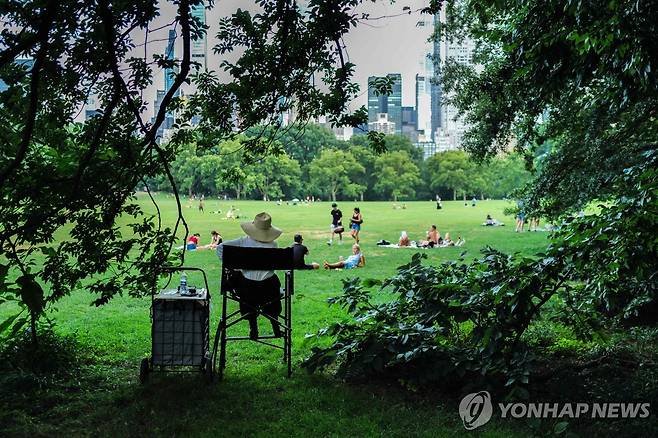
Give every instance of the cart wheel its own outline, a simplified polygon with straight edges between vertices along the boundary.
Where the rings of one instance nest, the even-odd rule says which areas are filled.
[[[139,377],[140,379],[140,383],[144,384],[146,383],[148,379],[148,375],[150,371],[149,360],[148,358],[144,358],[141,362],[140,367],[140,373]]]
[[[204,372],[203,370],[206,379],[209,383],[213,381],[214,379],[212,363],[212,361],[208,359],[205,361],[204,368]]]

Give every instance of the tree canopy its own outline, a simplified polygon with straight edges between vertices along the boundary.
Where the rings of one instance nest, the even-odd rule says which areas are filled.
[[[478,46],[473,60],[482,66],[480,73],[452,63],[443,71],[447,91],[455,91],[453,102],[465,116],[471,127],[464,136],[464,148],[483,160],[513,145],[531,160],[538,148],[549,148],[534,183],[527,195],[527,206],[554,217],[569,209],[580,209],[589,201],[614,197],[619,187],[612,184],[613,178],[640,159],[642,150],[655,149],[658,132],[656,120],[658,108],[658,52],[654,36],[657,29],[655,2],[647,1],[630,2],[607,1],[582,2],[570,1],[447,1],[447,24],[436,37],[443,38],[460,38],[467,34]]]
[[[212,50],[220,59],[206,71],[193,72],[198,67],[191,55],[191,44],[209,30],[190,11],[202,4],[201,0],[174,1],[175,19],[164,27],[177,28],[183,51],[177,60],[150,54],[149,32],[161,27],[159,2],[57,1],[32,0],[0,3],[0,16],[5,25],[0,36],[0,77],[8,86],[0,95],[0,115],[3,125],[0,165],[0,247],[6,260],[1,263],[2,296],[17,296],[24,312],[12,320],[14,329],[36,319],[44,309],[74,289],[85,288],[93,292],[99,305],[118,293],[145,293],[157,277],[156,271],[168,258],[177,230],[186,226],[179,203],[179,217],[172,229],[164,228],[156,218],[146,217],[131,200],[136,187],[144,185],[147,179],[163,173],[177,196],[178,189],[170,166],[181,145],[195,143],[198,150],[213,148],[220,141],[233,138],[257,125],[271,125],[277,133],[281,114],[293,108],[301,124],[320,115],[339,125],[358,125],[366,121],[363,108],[351,114],[346,106],[359,90],[351,80],[354,67],[345,56],[342,38],[361,18],[356,11],[360,0],[310,0],[302,12],[296,1],[254,2],[258,14],[239,8],[218,22]],[[173,81],[151,123],[147,119],[143,92],[162,71],[174,71]],[[244,141],[245,157],[253,162],[278,148],[271,132]],[[188,171],[181,183],[190,191],[199,187],[199,176],[213,171],[209,161],[195,160],[190,165],[202,171],[199,175]],[[176,111],[177,117],[171,142],[160,144],[155,140],[167,114]],[[92,94],[98,98],[98,114],[85,123],[75,123],[76,115]],[[131,238],[119,232],[116,221],[120,216],[133,218]],[[192,83],[197,91],[183,99],[178,95],[182,85]],[[54,236],[65,224],[71,237],[55,244]],[[254,180],[252,186],[276,192],[273,183]],[[35,263],[36,253],[44,255],[48,271]],[[32,58],[32,65],[16,62],[20,58]],[[201,120],[193,130],[191,120]]]

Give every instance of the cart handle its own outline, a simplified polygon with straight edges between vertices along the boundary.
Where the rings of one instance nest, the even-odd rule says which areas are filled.
[[[169,273],[170,275],[174,272],[181,271],[196,271],[200,272],[203,276],[204,281],[208,298],[210,298],[210,290],[208,281],[207,276],[204,270],[200,268],[196,267],[189,267],[181,266],[177,267],[171,266],[164,266],[160,268],[160,269],[163,274]]]

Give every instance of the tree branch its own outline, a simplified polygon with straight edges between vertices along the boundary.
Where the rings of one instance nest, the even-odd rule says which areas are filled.
[[[49,33],[54,17],[55,8],[58,2],[49,2],[44,13],[44,19],[37,34],[40,45],[32,71],[32,75],[30,83],[30,94],[27,114],[26,115],[27,122],[23,130],[22,139],[15,157],[13,161],[0,174],[0,188],[4,185],[8,176],[19,167],[26,155],[31,141],[36,119],[37,107],[39,100],[39,84],[41,73],[47,54]]]

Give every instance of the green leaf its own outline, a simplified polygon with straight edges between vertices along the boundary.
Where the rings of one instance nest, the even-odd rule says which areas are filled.
[[[1,334],[10,327],[13,323],[23,312],[23,311],[20,312],[8,318],[0,324],[0,334]]]

